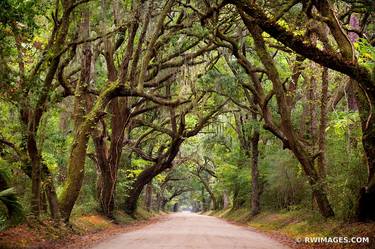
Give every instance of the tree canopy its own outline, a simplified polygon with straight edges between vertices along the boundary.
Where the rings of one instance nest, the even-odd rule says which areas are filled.
[[[3,0],[0,4],[0,228],[20,221],[24,214],[39,218],[46,214],[56,221],[68,222],[72,214],[96,210],[113,219],[117,211],[122,210],[131,215],[141,206],[149,210],[165,210],[180,207],[196,211],[218,209],[249,207],[251,217],[265,210],[304,209],[316,211],[325,218],[375,220],[375,90],[374,5],[373,1],[284,0],[272,1],[224,0],[206,1],[184,0],[100,0],[25,1]]]

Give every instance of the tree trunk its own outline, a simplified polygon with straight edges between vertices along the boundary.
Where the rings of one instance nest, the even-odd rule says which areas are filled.
[[[133,215],[136,210],[137,206],[137,202],[142,191],[145,185],[150,183],[153,178],[162,172],[166,169],[172,166],[173,165],[161,164],[156,164],[142,171],[137,177],[135,181],[132,185],[130,192],[126,198],[125,201],[124,209],[127,214],[132,215]]]
[[[113,165],[113,161],[109,158],[110,153],[108,150],[105,139],[105,134],[104,127],[101,134],[96,134],[92,136],[94,141],[96,158],[95,157],[98,171],[97,190],[97,196],[100,206],[102,213],[109,218],[113,218],[113,213],[115,205],[114,198],[114,194],[117,177],[117,163]]]
[[[321,85],[320,116],[320,123],[319,127],[318,146],[319,150],[318,163],[317,161],[319,173],[322,178],[325,178],[326,174],[326,139],[327,117],[327,112],[328,90],[328,68],[324,67],[323,68]]]
[[[179,211],[179,207],[178,203],[175,203],[173,207],[173,212],[178,212]]]
[[[60,217],[58,202],[57,195],[53,183],[49,182],[47,184],[46,182],[45,189],[48,202],[51,218],[56,221],[58,221]]]
[[[143,189],[146,184],[150,183],[153,178],[154,177],[160,173],[158,169],[159,165],[155,165],[148,168],[141,172],[141,174],[137,177],[136,181],[132,184],[132,188],[130,191],[129,195],[126,197],[124,209],[127,214],[131,215],[136,211],[137,206],[137,202],[141,193]]]
[[[151,211],[152,209],[152,181],[146,185],[145,194],[145,206],[147,210],[147,211]]]
[[[87,145],[89,137],[89,135],[82,126],[77,131],[72,145],[72,149],[70,155],[67,175],[67,179],[64,184],[62,193],[60,199],[60,204],[61,214],[66,223],[68,222],[74,205],[79,195],[80,190],[82,185],[84,174],[84,169],[86,154]]]
[[[40,201],[40,210],[42,214],[46,214],[48,210],[47,198],[46,197],[46,192],[42,191],[41,190]]]
[[[103,190],[101,190],[102,195],[100,196],[102,197],[100,202],[105,215],[112,218],[115,205],[115,194],[117,179],[118,169],[123,148],[124,144],[124,135],[125,129],[128,123],[129,114],[128,107],[128,102],[126,98],[116,98],[111,101],[110,106],[112,116],[111,119],[111,142],[109,150],[107,166],[106,168],[100,167],[102,171]]]
[[[211,189],[208,182],[198,173],[198,176],[207,192],[209,193],[212,203],[212,208],[213,210],[217,210],[217,199],[215,195]]]
[[[207,211],[207,209],[205,203],[206,203],[205,196],[205,189],[202,185],[201,192],[201,210],[206,211]]]
[[[158,162],[142,171],[137,177],[136,181],[132,185],[130,192],[126,198],[124,207],[124,211],[129,215],[133,215],[136,210],[137,206],[137,202],[142,191],[144,186],[149,183],[150,183],[153,178],[161,173],[165,170],[172,167],[172,163],[174,159],[179,151],[181,145],[185,138],[180,137],[175,139],[171,142],[170,147],[168,152],[168,156],[162,162]]]
[[[307,93],[308,113],[308,124],[307,135],[312,144],[316,144],[316,140],[315,140],[317,136],[316,131],[317,133],[317,118],[316,107],[317,103],[316,94],[317,80],[314,74],[310,78]],[[311,62],[310,66],[313,71],[317,71],[317,65],[313,62]]]
[[[229,200],[228,195],[226,190],[224,190],[223,195],[223,208],[224,210],[228,208],[229,206]]]
[[[116,181],[117,179],[113,178],[113,177],[118,174],[113,172],[113,168],[112,168],[107,164],[106,163],[107,167],[106,169],[101,168],[101,173],[99,179],[100,183],[99,186],[99,200],[101,208],[102,213],[109,218],[113,218],[113,213],[115,206],[115,194],[114,196],[115,191]]]
[[[38,218],[40,214],[41,202],[41,171],[40,167],[41,163],[41,159],[38,151],[37,146],[34,135],[29,134],[27,141],[27,149],[31,160],[32,170],[31,178],[32,182],[32,194],[31,207],[33,215],[37,216]]]
[[[360,220],[375,220],[375,153],[375,109],[374,111],[375,103],[375,93],[368,92],[367,94],[363,94],[357,95],[360,116],[362,127],[362,142],[366,157],[367,161],[368,173],[368,177],[367,186],[362,188],[360,192],[360,197],[358,203],[357,211],[357,215]]]
[[[88,95],[86,91],[90,83],[91,77],[91,73],[92,51],[89,43],[85,43],[83,46],[82,66],[80,80],[77,84],[74,102],[74,126],[75,130],[73,143],[68,163],[68,167],[67,178],[64,184],[60,202],[61,212],[62,216],[67,223],[74,205],[79,195],[83,180],[84,174],[84,168],[86,155],[87,145],[89,138],[89,134],[95,121],[97,121],[97,116],[102,106],[97,104],[94,111],[85,117],[88,107]],[[89,9],[82,10],[82,18],[81,29],[82,39],[86,39],[89,35],[90,22],[89,15]],[[103,101],[100,95],[97,102]]]
[[[132,184],[132,188],[129,193],[125,200],[125,202],[124,209],[127,214],[132,215],[133,215],[137,208],[137,202],[142,191],[144,186],[150,182],[154,176],[153,170],[151,168],[147,168],[149,169],[144,170],[137,178],[135,182]]]
[[[168,201],[163,200],[161,204],[161,209],[164,213],[166,210],[165,209],[167,202]]]
[[[258,160],[259,156],[259,150],[258,146],[259,140],[260,135],[258,130],[255,130],[253,134],[252,133],[251,144],[252,145],[251,150],[252,156],[251,160],[252,162],[251,166],[252,184],[251,208],[251,215],[253,216],[257,215],[260,211],[260,199],[259,178]]]
[[[233,204],[232,209],[234,210],[239,209],[241,205],[239,195],[240,190],[237,181],[234,183],[233,198]]]
[[[304,171],[308,178],[309,183],[312,189],[313,195],[316,201],[320,212],[323,217],[329,217],[334,216],[333,210],[329,202],[325,188],[324,181],[323,183],[322,179],[315,169],[313,160],[308,158],[308,155],[306,155],[298,148],[293,148],[292,150],[295,155],[301,164]]]
[[[159,192],[157,192],[156,197],[156,210],[158,213],[161,209],[161,196]]]
[[[42,170],[41,174],[42,182],[48,203],[49,208],[51,217],[54,221],[58,221],[60,218],[60,216],[58,202],[56,191],[54,183],[53,176],[45,163],[41,164],[42,169],[40,170]]]

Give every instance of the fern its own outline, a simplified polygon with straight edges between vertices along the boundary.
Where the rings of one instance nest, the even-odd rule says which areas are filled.
[[[1,187],[6,189],[1,190],[0,193],[0,204],[5,207],[7,220],[8,225],[12,224],[16,224],[23,220],[23,216],[24,218],[23,211],[21,204],[19,202],[18,203],[16,190],[12,187],[8,188],[8,183],[6,175],[4,172],[0,171],[0,180],[3,186],[0,186]]]

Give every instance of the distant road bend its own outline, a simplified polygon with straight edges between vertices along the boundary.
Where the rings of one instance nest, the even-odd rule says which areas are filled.
[[[289,248],[271,239],[264,235],[239,226],[233,225],[227,222],[214,217],[207,216],[183,212],[169,215],[165,220],[159,222],[145,227],[139,230],[134,231],[117,235],[105,241],[98,244],[90,249],[189,249],[282,249],[287,249]]]

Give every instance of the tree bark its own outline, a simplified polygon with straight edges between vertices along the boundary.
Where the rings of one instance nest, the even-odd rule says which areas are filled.
[[[68,167],[67,178],[63,186],[63,191],[60,197],[60,202],[61,215],[65,222],[68,222],[74,205],[79,195],[83,180],[84,174],[84,168],[86,153],[87,145],[89,137],[88,131],[83,127],[79,127],[76,132],[72,147],[70,154]]]
[[[58,200],[55,188],[53,182],[52,178],[51,176],[42,182],[45,184],[45,189],[49,206],[50,214],[52,219],[56,221],[58,221],[60,218],[60,213],[58,204]]]
[[[152,209],[152,180],[151,181],[151,182],[146,185],[145,192],[145,206],[147,210],[147,211],[151,211]]]
[[[160,171],[157,169],[159,165],[155,165],[148,168],[141,172],[141,174],[137,177],[135,182],[132,185],[130,192],[126,198],[124,208],[125,212],[130,215],[133,215],[136,210],[137,206],[137,202],[142,191],[145,185],[149,183],[158,173],[156,172]]]
[[[363,91],[361,95],[357,95],[357,99],[358,103],[360,116],[362,127],[362,142],[366,157],[367,161],[368,171],[368,175],[367,186],[362,188],[360,191],[360,197],[359,197],[357,210],[356,212],[359,220],[375,220],[375,213],[374,209],[375,205],[375,109],[374,111],[375,103],[375,94],[369,93],[363,94]]]
[[[30,134],[28,137],[27,142],[27,150],[29,154],[30,160],[31,158],[32,172],[31,176],[32,184],[32,196],[31,205],[32,213],[37,217],[39,217],[40,213],[41,203],[41,160],[39,152],[37,148],[37,146],[36,141],[34,136]]]
[[[229,206],[229,200],[228,195],[226,190],[224,190],[223,193],[223,208],[224,210],[228,208]]]
[[[251,154],[251,136],[252,135],[247,133],[245,127],[245,122],[248,121],[248,115],[236,114],[234,115],[236,127],[235,128],[239,142],[240,142],[240,147],[242,151],[246,157],[247,160],[252,161]],[[233,200],[233,209],[238,209],[242,206],[245,201],[240,195],[240,186],[237,179],[236,179],[234,183]],[[239,165],[238,167],[240,171],[241,170],[243,166]]]
[[[101,212],[109,218],[113,218],[114,202],[113,190],[114,184],[115,179],[113,179],[112,169],[110,163],[108,159],[108,154],[109,154],[105,139],[105,135],[103,134],[92,135],[94,141],[96,158],[96,162],[98,170],[97,189],[97,197],[101,208]]]
[[[251,206],[251,215],[253,216],[257,215],[260,211],[260,198],[259,177],[258,161],[259,155],[259,149],[258,147],[260,134],[257,128],[252,135],[251,142],[252,147],[251,148],[251,152],[252,156],[251,161],[252,161],[251,166],[252,185]]]
[[[198,173],[197,174],[197,175],[202,183],[204,187],[209,194],[212,202],[212,208],[213,210],[217,210],[217,199],[214,193],[210,187],[207,181]]]
[[[201,210],[206,211],[209,209],[206,207],[205,190],[205,189],[202,185],[201,192]]]
[[[127,99],[114,98],[109,105],[111,112],[111,131],[110,145],[108,150],[105,139],[107,134],[98,134],[93,136],[96,154],[96,162],[100,172],[98,182],[98,197],[100,204],[102,213],[108,217],[113,219],[113,213],[115,206],[115,193],[118,169],[124,143],[124,132],[128,122],[129,114],[127,106]],[[104,125],[102,133],[106,133]]]
[[[153,178],[161,173],[165,170],[174,166],[172,163],[175,157],[176,157],[181,145],[184,140],[181,136],[180,138],[174,139],[171,143],[167,156],[162,162],[158,162],[142,171],[137,177],[135,181],[132,185],[132,187],[125,201],[124,210],[128,215],[133,215],[136,210],[137,206],[137,202],[141,193],[143,189],[146,184],[150,183]]]
[[[166,210],[165,209],[166,205],[168,202],[166,199],[163,199],[161,202],[161,209],[164,213]]]
[[[178,212],[179,208],[179,207],[178,203],[175,203],[173,207],[173,212]]]
[[[122,98],[118,97],[110,101],[109,108],[111,112],[111,135],[109,149],[105,143],[106,133],[93,138],[96,149],[97,165],[100,172],[98,180],[98,197],[102,213],[109,218],[113,218],[113,213],[115,206],[115,193],[117,180],[117,176],[119,164],[122,153],[125,127],[127,126],[129,115],[127,103],[128,103],[127,97]],[[114,61],[114,55],[115,49],[109,38],[105,38],[104,41],[104,55],[106,62],[108,78],[108,82],[115,82],[119,76]],[[103,17],[102,30],[106,29],[104,21],[105,19],[105,12],[109,5],[103,0],[101,4],[102,11],[101,16]],[[117,1],[112,2],[113,8],[118,5]],[[118,10],[113,9],[113,12],[117,13]],[[105,132],[105,128],[103,123],[103,132]],[[115,19],[117,16],[115,13]]]
[[[156,164],[148,168],[141,172],[141,174],[137,177],[135,182],[132,184],[132,188],[130,192],[126,198],[124,208],[125,212],[130,215],[133,215],[137,208],[137,202],[142,191],[145,185],[146,185],[151,182],[152,179],[156,176],[162,172],[167,168],[171,167],[173,165],[165,165],[167,164],[160,165]]]
[[[161,193],[159,192],[157,192],[156,197],[156,210],[158,213],[161,209],[162,200]]]
[[[82,185],[84,174],[84,167],[86,155],[87,145],[89,138],[89,132],[92,128],[92,125],[96,118],[92,116],[85,119],[85,115],[87,111],[89,102],[88,95],[86,91],[89,85],[91,78],[91,67],[92,51],[89,43],[85,43],[83,46],[83,50],[81,76],[80,80],[77,84],[75,95],[73,116],[75,134],[69,159],[67,178],[64,184],[60,202],[62,216],[67,223],[76,200],[78,197]],[[82,17],[81,30],[82,38],[85,39],[89,36],[90,21],[89,10],[87,9],[82,11]]]
[[[309,118],[308,127],[308,134],[307,134],[312,144],[316,144],[317,132],[317,119],[316,106],[317,102],[316,95],[317,80],[314,74],[310,78],[309,82],[308,91],[308,114]],[[317,66],[313,61],[311,65],[311,67],[313,71],[317,70]]]
[[[325,179],[327,169],[326,168],[326,139],[327,117],[327,112],[328,90],[328,69],[325,67],[323,67],[321,84],[320,115],[320,123],[319,128],[318,145],[319,153],[318,160],[317,164],[318,164],[319,173],[323,179],[324,177]]]
[[[241,206],[241,204],[239,196],[239,192],[240,190],[238,184],[235,183],[234,185],[233,196],[233,202],[232,209],[235,210],[240,208]]]

